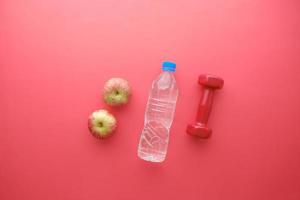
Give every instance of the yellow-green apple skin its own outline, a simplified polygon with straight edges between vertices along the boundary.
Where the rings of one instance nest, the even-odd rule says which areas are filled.
[[[124,79],[120,78],[112,78],[105,82],[103,93],[103,98],[106,104],[110,105],[111,106],[117,106],[127,104],[131,95],[131,89],[128,81]]]
[[[89,116],[88,123],[88,127],[92,135],[99,139],[103,139],[108,137],[112,135],[116,128],[117,122],[116,118],[106,110],[105,109],[101,109],[96,111],[95,111]]]

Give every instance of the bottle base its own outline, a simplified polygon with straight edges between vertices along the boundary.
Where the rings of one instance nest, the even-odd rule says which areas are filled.
[[[146,153],[142,151],[138,151],[138,157],[143,160],[150,162],[152,162],[159,163],[164,161],[166,156],[166,155],[161,153],[157,154]]]

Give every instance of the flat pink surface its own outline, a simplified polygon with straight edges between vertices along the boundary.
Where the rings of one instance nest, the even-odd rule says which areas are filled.
[[[0,200],[109,200],[114,199],[127,200],[163,200],[167,199],[214,200],[300,200],[300,4],[298,0],[206,0],[93,0],[89,1],[83,0],[1,0],[0,8]],[[137,147],[142,127],[147,97],[152,80],[159,74],[162,60],[171,60],[177,63],[176,77],[180,91],[175,118],[172,128],[167,159],[163,164],[149,164],[137,158]],[[118,129],[114,137],[104,141],[95,140],[87,130],[87,118],[92,111],[101,108],[107,108],[100,97],[104,81],[112,77],[123,77],[130,81],[133,91],[131,102],[121,109],[109,109],[118,119]],[[209,126],[213,128],[213,137],[205,142],[185,134],[186,125],[194,120],[200,95],[197,78],[200,73],[212,73],[224,78],[225,86],[216,96]]]

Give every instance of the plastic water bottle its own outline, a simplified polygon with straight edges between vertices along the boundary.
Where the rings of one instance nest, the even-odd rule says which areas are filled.
[[[149,95],[148,100],[147,106],[145,114],[144,127],[142,131],[138,148],[138,156],[142,159],[153,162],[160,162],[164,161],[166,156],[169,139],[169,132],[173,121],[176,105],[178,94],[178,90],[173,72],[175,72],[176,64],[171,62],[163,62],[162,68],[163,72],[154,80],[152,84],[152,88]]]

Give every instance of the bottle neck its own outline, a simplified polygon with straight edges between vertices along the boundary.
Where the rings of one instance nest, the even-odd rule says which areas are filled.
[[[173,74],[175,71],[176,70],[163,69],[162,68],[162,72],[166,72],[171,73]]]

